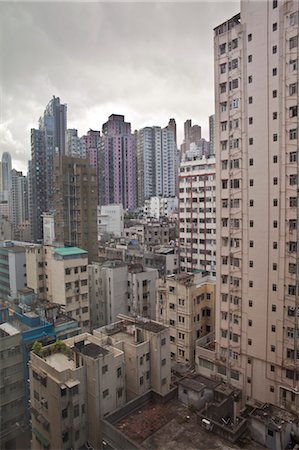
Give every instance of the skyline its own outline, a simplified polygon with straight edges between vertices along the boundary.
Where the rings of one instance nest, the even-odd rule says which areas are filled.
[[[203,136],[208,140],[208,116],[214,113],[213,74],[213,27],[239,12],[239,2],[161,3],[122,3],[118,4],[88,3],[14,3],[1,3],[3,37],[2,56],[5,63],[2,70],[3,88],[2,92],[0,149],[11,153],[15,169],[27,172],[27,162],[30,158],[30,128],[37,128],[38,120],[52,95],[59,96],[62,102],[68,104],[68,128],[77,128],[80,135],[85,134],[89,128],[100,130],[110,114],[123,114],[132,125],[132,130],[154,125],[165,127],[171,117],[176,119],[178,130],[178,146],[183,138],[183,123],[187,118],[202,126]]]

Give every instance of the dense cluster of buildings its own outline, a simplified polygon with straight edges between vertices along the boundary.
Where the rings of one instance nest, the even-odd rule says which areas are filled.
[[[251,439],[268,448],[284,448],[299,443],[299,412],[298,165],[298,86],[299,10],[297,1],[247,2],[241,1],[241,12],[214,29],[215,79],[215,114],[209,117],[209,142],[202,137],[201,126],[185,121],[183,144],[178,149],[176,123],[172,118],[166,127],[152,126],[133,132],[123,116],[112,114],[99,131],[90,130],[80,138],[77,129],[67,129],[67,106],[54,96],[47,106],[37,128],[31,130],[31,156],[27,177],[13,169],[9,153],[2,153],[0,170],[0,448],[66,449],[131,448],[165,448],[165,438],[190,439],[200,449],[203,441],[212,448],[211,431],[221,439],[215,447],[237,443],[245,448],[253,448]]]

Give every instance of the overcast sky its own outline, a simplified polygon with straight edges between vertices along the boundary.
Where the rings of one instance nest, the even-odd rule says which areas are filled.
[[[179,144],[182,140],[183,122],[189,118],[203,127],[203,137],[208,138],[208,116],[214,112],[213,84],[213,28],[239,11],[239,2],[220,2],[172,3],[139,3],[17,2],[0,2],[1,30],[1,77],[2,81],[1,104],[0,156],[4,150],[11,152],[15,169],[27,171],[27,162],[30,157],[30,128],[37,127],[38,119],[52,95],[59,96],[62,102],[68,104],[68,128],[77,128],[80,136],[90,128],[100,129],[111,113],[124,114],[127,121],[131,122],[133,130],[148,125],[166,126],[170,117],[174,117],[177,121]]]

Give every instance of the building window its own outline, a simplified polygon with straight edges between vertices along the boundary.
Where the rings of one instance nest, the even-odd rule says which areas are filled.
[[[117,376],[118,378],[121,377],[122,373],[122,368],[120,367],[118,368],[117,369]]]
[[[277,23],[275,23],[277,22],[273,23],[272,28],[273,32],[277,31]]]
[[[278,223],[275,219],[275,221],[273,221],[273,227],[276,228],[278,227]]]
[[[273,271],[277,271],[277,264],[275,263],[273,263],[272,267]]]
[[[107,389],[103,391],[103,398],[106,398],[109,394],[109,389]]]
[[[253,58],[252,59],[252,55],[249,55],[248,58],[248,63],[251,63]]]
[[[296,105],[289,108],[289,116],[290,118],[297,117],[298,113],[298,106]]]
[[[277,112],[273,112],[273,120],[277,120]]]
[[[276,132],[274,135],[273,133],[273,140],[275,143],[278,139],[278,136]]]
[[[249,300],[248,305],[249,303],[249,307],[253,307],[253,301],[251,300]]]
[[[295,36],[290,38],[289,43],[289,48],[290,50],[297,47],[298,45],[298,35]]]
[[[253,137],[249,138],[249,145],[253,145],[253,138],[251,138]]]
[[[276,326],[274,325],[271,326],[271,331],[274,332],[276,332]]]
[[[289,130],[289,139],[292,140],[296,140],[297,138],[297,128]]]
[[[248,42],[252,41],[252,33],[251,33],[249,34],[248,35]]]
[[[275,366],[271,364],[270,366],[270,370],[271,372],[275,372]]]
[[[289,85],[289,95],[291,96],[296,94],[297,92],[297,83],[293,83]]]
[[[271,352],[275,352],[276,350],[275,346],[273,345],[271,345]]]
[[[252,268],[253,268],[254,265],[252,260],[250,260],[249,263],[249,267]]]
[[[275,44],[272,48],[272,53],[275,54],[277,53],[277,47]]]
[[[274,304],[272,304],[272,312],[276,312],[276,305]]]
[[[251,199],[249,202],[249,206],[252,207],[254,206],[254,200]]]
[[[252,325],[252,320],[248,320],[248,326],[251,327]]]
[[[249,77],[248,75],[248,82],[249,84],[252,83],[253,78],[251,74]]]
[[[273,98],[277,98],[277,90],[273,90],[272,92],[272,96]]]
[[[277,8],[278,4],[278,0],[273,0],[272,5],[273,9]]]
[[[161,346],[165,345],[166,343],[166,338],[162,338],[161,341]]]
[[[291,174],[289,178],[289,184],[292,186],[297,184],[297,174]]]
[[[278,245],[276,241],[274,241],[273,244],[273,249],[277,249],[278,247]]]
[[[297,152],[291,152],[289,155],[289,159],[290,163],[295,162],[297,162]]]
[[[277,285],[273,283],[272,286],[272,291],[277,291]]]
[[[252,104],[253,102],[253,97],[251,96],[249,96],[248,101],[249,104]]]
[[[278,183],[278,179],[279,178],[275,177],[273,179],[273,185],[277,185]]]
[[[253,187],[254,183],[254,180],[252,179],[250,179],[249,182],[250,187]]]
[[[250,240],[249,243],[249,247],[252,248],[253,248],[254,244],[252,240]]]
[[[278,161],[278,157],[279,156],[275,155],[273,157],[273,162],[275,165]]]
[[[252,339],[248,339],[248,345],[251,346],[252,344]]]
[[[278,206],[278,200],[277,199],[273,199],[273,206],[276,207]]]
[[[249,125],[253,124],[253,117],[249,117]]]

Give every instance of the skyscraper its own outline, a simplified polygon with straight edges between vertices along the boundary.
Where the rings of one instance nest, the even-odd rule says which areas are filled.
[[[19,227],[26,221],[28,220],[28,188],[27,177],[22,174],[22,172],[19,172],[14,169],[11,172],[11,188],[9,196],[10,202],[10,214],[12,226],[13,239],[20,239]]]
[[[163,128],[155,126],[153,127],[146,127],[138,131],[137,136],[137,159],[138,201],[138,205],[143,207],[144,200],[154,196],[169,197],[175,197],[175,192],[177,179],[176,166],[176,149],[174,132],[167,127]]]
[[[53,209],[53,162],[54,154],[57,153],[61,155],[65,154],[66,115],[67,110],[67,106],[60,103],[60,98],[53,96],[53,98],[46,107],[43,115],[39,120],[39,129],[31,129],[31,152],[30,175],[30,218],[32,230],[32,237],[34,241],[41,241],[43,236],[42,229],[42,213]]]
[[[275,404],[299,412],[299,361],[298,345],[299,315],[298,278],[299,250],[298,239],[298,63],[298,1],[253,2],[241,1],[241,13],[215,28],[214,48],[215,52],[215,135],[217,186],[217,296],[219,300],[216,313],[216,354],[210,369],[225,375],[230,382],[243,389],[244,397]]]
[[[5,152],[2,154],[1,165],[1,174],[0,178],[1,182],[0,187],[0,191],[9,191],[11,187],[11,171],[12,169],[11,156],[9,152]]]
[[[198,145],[201,139],[201,127],[198,125],[193,125],[192,127],[192,123],[191,119],[188,119],[184,124],[184,140],[181,146],[181,153],[184,154],[188,151],[189,151],[190,147],[191,144],[195,144]]]
[[[122,204],[125,209],[136,209],[136,161],[135,138],[131,131],[131,124],[125,121],[123,115],[111,114],[102,128],[103,135],[101,140],[99,180],[100,205],[115,204]]]

